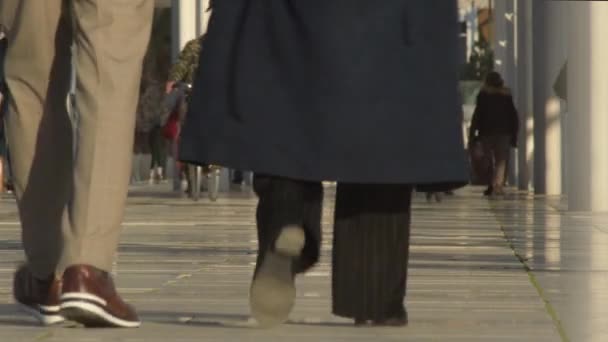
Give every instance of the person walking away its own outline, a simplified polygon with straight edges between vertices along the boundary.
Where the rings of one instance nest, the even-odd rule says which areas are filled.
[[[469,135],[469,141],[481,140],[485,155],[490,156],[493,163],[493,170],[492,177],[484,194],[496,196],[504,195],[505,176],[511,147],[516,148],[519,126],[519,119],[510,90],[505,87],[503,79],[498,72],[490,72],[486,77],[483,87],[478,95]]]
[[[163,118],[165,110],[163,103],[164,93],[163,88],[163,84],[152,79],[148,79],[145,83],[143,93],[140,98],[138,111],[149,121],[148,142],[151,154],[150,175],[149,180],[150,184],[157,184],[164,179],[164,172],[167,162],[167,140],[163,133]]]
[[[8,28],[8,47],[6,61],[6,78],[11,98],[6,124],[23,239],[26,263],[15,272],[13,292],[16,302],[44,325],[69,320],[91,327],[138,327],[140,321],[134,308],[123,301],[117,292],[110,273],[117,249],[130,175],[136,107],[143,60],[150,34],[154,5],[154,0],[1,0],[0,13],[8,7],[15,8],[14,20]],[[70,84],[71,64],[71,46],[75,43],[76,91],[76,108],[79,114],[78,127],[75,139],[65,103]],[[78,148],[74,149],[74,141],[78,141]]]
[[[337,181],[333,255],[332,304],[334,314],[353,319],[356,324],[405,325],[408,321],[404,300],[406,294],[409,251],[411,195],[414,186],[424,193],[445,191],[464,185],[468,180],[459,114],[457,1],[433,0],[361,0],[356,2],[336,0],[304,1],[216,1],[202,52],[180,147],[180,157],[185,163],[216,164],[255,172],[254,189],[259,198],[257,210],[258,255],[250,292],[252,316],[263,326],[273,326],[286,320],[294,304],[296,275],[307,271],[318,261],[321,243],[322,181]]]
[[[164,179],[167,164],[168,142],[163,132],[164,117],[167,111],[164,105],[165,96],[164,89],[164,83],[168,76],[170,65],[170,36],[167,30],[167,14],[161,11],[153,25],[150,43],[144,61],[142,77],[142,89],[138,106],[138,119],[141,128],[147,132],[147,142],[151,155],[151,160],[149,174],[149,180],[150,184],[158,183]]]

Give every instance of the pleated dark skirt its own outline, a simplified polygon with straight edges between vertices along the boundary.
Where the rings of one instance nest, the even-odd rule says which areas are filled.
[[[340,184],[337,189],[333,249],[333,313],[339,316],[362,320],[383,321],[387,319],[405,316],[404,300],[406,292],[410,229],[410,209],[412,187],[404,185],[360,185]]]

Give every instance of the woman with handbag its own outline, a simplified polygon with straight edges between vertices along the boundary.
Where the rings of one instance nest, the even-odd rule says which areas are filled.
[[[505,87],[503,77],[497,72],[490,72],[486,77],[484,85],[477,98],[477,103],[473,116],[469,136],[469,141],[473,142],[472,147],[477,149],[478,159],[484,158],[482,165],[490,164],[492,174],[489,180],[487,189],[483,194],[489,196],[499,196],[504,195],[505,174],[508,163],[510,148],[517,146],[517,139],[519,128],[519,119],[510,90]],[[480,146],[474,144],[481,144],[482,151],[479,151]]]

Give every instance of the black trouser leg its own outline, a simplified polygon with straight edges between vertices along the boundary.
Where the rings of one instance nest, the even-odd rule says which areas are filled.
[[[409,256],[411,187],[406,185],[365,185],[339,184],[337,191],[334,232],[333,253],[333,276],[332,280],[333,296],[333,312],[340,316],[364,320],[382,321],[387,319],[403,317],[406,313],[403,302],[406,292],[408,262]]]
[[[321,182],[305,182],[270,176],[256,175],[254,181],[254,189],[259,198],[256,217],[258,233],[259,249],[258,266],[265,251],[272,249],[275,241],[283,228],[292,225],[300,226],[305,230],[306,242],[301,258],[297,260],[294,268],[297,273],[304,272],[315,264],[319,259],[321,239],[321,221],[323,190]]]

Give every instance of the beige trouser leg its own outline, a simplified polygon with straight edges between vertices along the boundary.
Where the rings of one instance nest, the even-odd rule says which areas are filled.
[[[27,259],[34,274],[44,278],[54,272],[60,257],[62,241],[61,226],[68,223],[64,213],[70,199],[72,179],[72,127],[64,104],[69,85],[71,30],[69,18],[65,14],[61,0],[2,0],[5,5],[11,2],[18,3],[16,14],[8,37],[9,45],[5,66],[7,82],[11,93],[6,123],[8,143],[11,150],[13,176],[23,230],[22,237]]]
[[[4,28],[8,29],[12,26],[13,20],[15,16],[16,9],[19,3],[19,0],[0,0],[0,26],[4,27]]]
[[[7,78],[13,99],[8,120],[9,141],[12,151],[20,213],[23,226],[23,241],[29,263],[36,275],[44,276],[73,264],[88,264],[110,271],[117,247],[130,173],[135,115],[143,58],[149,38],[154,0],[1,0],[20,2],[10,35],[7,62]],[[77,78],[76,102],[79,119],[76,136],[77,150],[72,158],[72,130],[65,107],[70,62],[69,45],[72,41],[67,6],[73,15]]]

